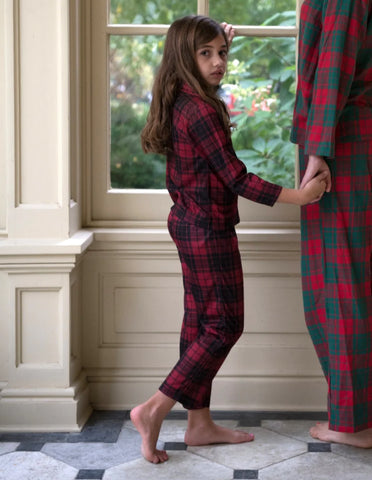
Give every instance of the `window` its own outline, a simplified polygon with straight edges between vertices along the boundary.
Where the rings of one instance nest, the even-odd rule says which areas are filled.
[[[187,14],[206,14],[220,21],[227,21],[235,26],[236,34],[230,54],[228,70],[221,93],[229,107],[236,126],[233,135],[233,142],[238,155],[246,164],[248,169],[272,181],[291,187],[295,181],[295,148],[289,141],[289,136],[295,89],[296,0],[237,0],[233,3],[210,0],[187,2],[180,0],[154,0],[149,2],[141,0],[102,0],[87,3],[88,30],[91,36],[86,45],[88,76],[91,80],[91,90],[87,91],[88,105],[92,108],[87,112],[91,120],[89,162],[87,225],[148,226],[164,225],[171,203],[165,188],[165,158],[158,155],[144,155],[140,143],[140,134],[147,116],[154,73],[160,61],[167,28],[174,19]],[[239,203],[242,222],[281,221],[296,221],[296,213],[289,207],[275,206],[275,219],[272,210],[243,200]]]

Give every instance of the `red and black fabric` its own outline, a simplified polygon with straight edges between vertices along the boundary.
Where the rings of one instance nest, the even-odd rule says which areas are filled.
[[[280,186],[266,181],[251,173],[248,173],[244,163],[237,158],[230,139],[225,133],[221,122],[215,109],[185,84],[174,106],[172,134],[173,138],[173,151],[167,156],[167,171],[166,180],[168,190],[174,203],[173,213],[188,223],[218,230],[230,228],[239,222],[238,205],[238,195],[253,201],[271,206],[276,202],[281,190]]]
[[[174,203],[168,219],[169,231],[177,247],[182,267],[184,287],[184,316],[180,342],[180,359],[160,387],[164,394],[179,402],[187,409],[197,409],[209,407],[212,381],[232,347],[242,333],[244,320],[243,279],[239,248],[234,226],[239,222],[238,205],[238,195],[263,204],[274,205],[282,187],[263,180],[257,176],[247,172],[245,165],[237,157],[215,109],[185,84],[174,106],[172,127],[173,149],[167,157],[167,187]]]
[[[189,224],[179,219],[171,212],[168,221],[168,228],[178,250],[182,268],[184,287],[184,315],[180,341],[180,358],[160,388],[163,393],[180,402],[186,409],[196,409],[209,407],[212,381],[232,347],[241,335],[244,323],[243,276],[237,238],[234,228],[224,231],[216,231]]]

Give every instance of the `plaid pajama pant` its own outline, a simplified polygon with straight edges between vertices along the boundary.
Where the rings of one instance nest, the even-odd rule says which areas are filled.
[[[184,290],[184,315],[180,341],[180,358],[160,387],[161,392],[179,402],[187,409],[198,409],[209,407],[212,382],[230,350],[242,333],[244,320],[243,278],[241,261],[235,229],[224,231],[216,231],[189,224],[177,218],[171,211],[168,220],[169,231],[177,247],[182,267]]]
[[[372,217],[371,183],[372,161],[372,142],[351,142],[340,144],[336,147],[335,158],[328,161],[332,176],[332,192],[325,194],[320,202],[303,207],[301,212],[303,294],[306,323],[328,383],[328,404],[329,426],[332,430],[351,433],[372,427],[372,316],[371,283]],[[307,158],[300,148],[300,167],[303,175]]]

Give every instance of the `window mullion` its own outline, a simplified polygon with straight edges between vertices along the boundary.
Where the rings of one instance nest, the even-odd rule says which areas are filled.
[[[293,26],[249,26],[239,25],[238,27],[234,26],[235,32],[235,36],[243,36],[266,37],[296,37],[298,32],[297,27]]]
[[[197,9],[198,14],[203,15],[207,15],[208,17],[209,9],[209,0],[198,0]]]
[[[296,37],[298,32],[297,26],[248,26],[240,25],[235,28],[236,36],[275,37]],[[115,25],[109,24],[106,29],[106,33],[110,35],[166,35],[169,25],[152,24],[150,25],[128,24]]]
[[[106,33],[109,35],[128,35],[166,35],[169,25],[150,24],[145,25],[135,24],[117,24],[119,25],[108,24],[106,28]]]

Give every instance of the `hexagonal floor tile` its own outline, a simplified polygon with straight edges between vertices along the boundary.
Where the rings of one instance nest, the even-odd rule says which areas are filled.
[[[115,444],[107,443],[86,443],[64,444],[51,444],[44,445],[42,452],[54,458],[62,461],[78,469],[104,469],[130,461],[141,456],[139,447],[133,453],[131,447],[126,447],[131,450],[131,453],[127,452],[121,447]]]
[[[326,453],[320,454],[312,453],[308,453],[278,464],[271,466],[260,471],[259,478],[262,480],[319,480],[340,479],[351,478],[354,480],[366,480],[371,478],[371,466],[348,460],[332,453]]]
[[[332,452],[343,457],[345,457],[363,464],[369,465],[371,468],[372,464],[372,449],[365,449],[353,447],[345,445],[337,444],[332,444],[331,449],[332,447]],[[371,479],[372,477],[372,470],[371,472]]]
[[[313,439],[309,433],[310,428],[317,422],[311,420],[262,420],[262,427],[275,432],[301,441],[308,442],[319,442],[319,440]]]
[[[27,478],[27,480],[72,480],[76,477],[78,470],[62,462],[56,460],[40,452],[14,452],[0,457],[0,480],[17,480]],[[25,472],[27,472],[27,477],[25,477]]]
[[[247,443],[228,445],[215,445],[199,447],[189,447],[188,450],[210,460],[234,469],[243,469],[256,470],[301,454],[307,452],[307,443],[298,441],[265,429],[258,427],[242,428],[240,429],[255,434],[255,440]]]
[[[186,452],[172,451],[168,461],[158,465],[154,465],[143,459],[134,461],[129,463],[108,469],[105,473],[103,479],[108,480],[145,480],[152,478],[156,478],[156,480],[167,480],[171,479],[194,480],[198,479],[209,480],[231,480],[233,477],[233,471],[226,467],[210,462],[207,460]]]
[[[0,445],[0,455],[1,455],[12,452],[16,450],[19,444],[20,443],[10,442],[1,442]]]

